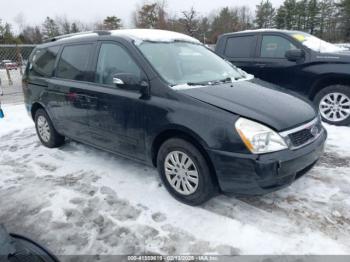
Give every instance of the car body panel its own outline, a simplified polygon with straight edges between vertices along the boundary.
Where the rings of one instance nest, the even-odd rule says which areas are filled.
[[[183,91],[183,93],[203,101],[234,113],[244,117],[259,121],[269,126],[275,130],[280,131],[287,130],[299,125],[301,123],[310,121],[315,118],[316,113],[314,107],[308,103],[292,95],[275,90],[271,88],[262,88],[262,86],[249,81],[243,81],[230,84],[219,85],[200,88],[195,88]],[[280,101],[276,104],[276,98]],[[249,101],[249,103],[245,103],[245,101]],[[286,112],[285,108],[289,108]]]

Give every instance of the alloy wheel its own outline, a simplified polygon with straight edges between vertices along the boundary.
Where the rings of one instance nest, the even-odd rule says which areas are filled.
[[[47,143],[50,139],[50,128],[47,120],[44,116],[40,115],[37,120],[37,126],[39,134],[42,140]]]
[[[338,122],[342,121],[346,119],[350,116],[350,98],[346,95],[342,93],[329,93],[322,98],[319,105],[319,110],[323,118],[331,122]]]
[[[191,195],[197,190],[199,181],[199,176],[197,168],[194,163],[194,162],[186,153],[178,151],[172,151],[166,156],[164,164],[165,173],[167,180],[173,189],[177,192],[183,195]]]

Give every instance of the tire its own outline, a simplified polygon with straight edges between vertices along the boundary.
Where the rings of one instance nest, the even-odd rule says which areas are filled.
[[[36,131],[39,138],[39,139],[43,145],[49,148],[55,148],[60,146],[64,144],[65,138],[65,137],[59,134],[55,129],[48,115],[45,110],[41,109],[38,109],[35,113],[35,121]]]
[[[204,157],[196,147],[190,143],[182,139],[177,138],[173,138],[164,142],[160,148],[157,157],[157,167],[161,178],[166,188],[171,195],[179,201],[185,204],[193,206],[199,205],[207,201],[215,194],[216,190],[214,182],[209,169],[208,164]],[[175,163],[171,156],[171,155],[178,154],[179,161]],[[168,167],[167,172],[165,165],[168,161],[173,164],[171,168]],[[181,167],[175,165],[180,163],[183,159],[184,161]],[[171,185],[170,181],[174,181],[178,179],[175,185]],[[197,184],[195,181],[195,174],[197,170]],[[178,190],[174,187],[179,185],[179,182],[181,184]],[[188,168],[184,166],[188,164]],[[189,162],[192,161],[193,165]],[[183,192],[187,190],[189,192]],[[182,193],[178,191],[183,191]]]
[[[314,103],[318,110],[320,111],[323,121],[330,124],[340,126],[350,125],[350,86],[338,85],[332,85],[323,89],[318,93],[316,95],[314,99]],[[342,102],[342,105],[334,105],[332,101],[339,104]],[[331,110],[335,110],[332,116],[330,109]],[[331,109],[331,105],[333,108]]]

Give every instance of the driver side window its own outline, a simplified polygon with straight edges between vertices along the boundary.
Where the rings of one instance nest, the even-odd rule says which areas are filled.
[[[263,36],[263,38],[261,46],[261,52],[260,57],[263,58],[285,58],[285,55],[286,51],[290,50],[297,49],[294,44],[293,44],[288,40],[282,37],[278,36]]]
[[[131,56],[126,52],[124,48],[116,44],[110,43],[103,43],[101,46],[98,59],[96,73],[95,82],[102,84],[114,86],[113,81],[113,75],[121,73],[126,73],[134,75],[141,78],[141,71],[137,64],[136,64]]]

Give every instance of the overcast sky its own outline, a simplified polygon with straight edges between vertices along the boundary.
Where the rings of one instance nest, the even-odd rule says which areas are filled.
[[[47,15],[52,17],[65,15],[69,19],[76,19],[86,23],[92,23],[102,19],[108,15],[114,15],[122,18],[124,26],[129,27],[132,25],[131,15],[137,5],[141,5],[145,2],[151,2],[142,0],[96,0],[92,1],[88,0],[6,0],[0,0],[0,1],[5,3],[1,4],[0,13],[0,19],[7,21],[15,26],[18,17],[22,17],[22,21],[24,21],[26,25],[31,24],[41,24]],[[253,11],[255,7],[261,0],[172,0],[167,0],[167,9],[172,14],[177,14],[183,10],[189,9],[192,6],[202,14],[209,14],[213,11],[225,6],[235,6],[246,5],[251,7]],[[284,0],[270,0],[276,6],[281,4]]]

